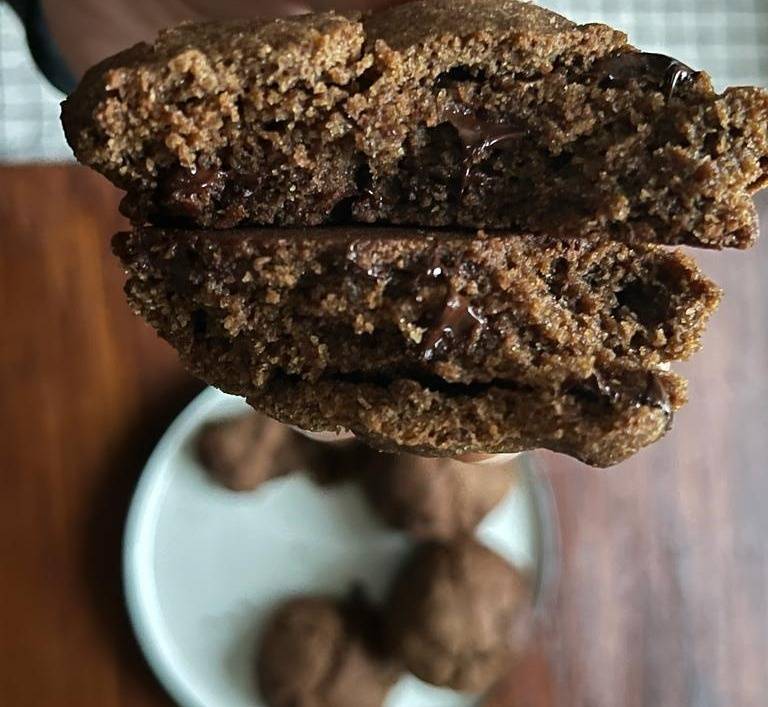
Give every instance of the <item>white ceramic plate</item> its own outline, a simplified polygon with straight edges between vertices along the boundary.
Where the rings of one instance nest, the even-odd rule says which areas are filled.
[[[405,535],[385,527],[369,511],[360,491],[351,483],[330,489],[317,487],[300,473],[269,482],[251,493],[234,493],[211,481],[195,459],[193,441],[203,423],[249,410],[244,401],[211,388],[199,395],[171,425],[148,460],[130,508],[124,542],[125,589],[129,613],[140,644],[152,668],[173,698],[184,707],[265,707],[258,693],[254,672],[259,632],[266,615],[285,597],[300,593],[326,593],[342,596],[355,581],[362,584],[373,599],[380,599],[411,542]],[[545,519],[552,518],[548,495],[520,457],[522,480],[476,531],[480,540],[532,575],[538,584],[546,583],[544,553],[552,551]],[[412,676],[404,676],[392,690],[384,707],[468,707],[477,699],[427,685]]]

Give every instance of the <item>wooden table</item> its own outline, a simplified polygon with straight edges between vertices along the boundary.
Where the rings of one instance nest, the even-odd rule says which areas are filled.
[[[120,540],[125,513],[136,478],[154,442],[175,413],[201,386],[182,371],[172,351],[129,311],[121,295],[122,275],[109,250],[109,236],[124,225],[116,211],[118,195],[104,180],[78,167],[0,167],[0,473],[0,704],[14,707],[88,705],[103,707],[171,704],[140,657],[123,608],[120,573]],[[561,519],[564,555],[560,593],[549,624],[495,701],[496,707],[760,707],[768,701],[768,513],[763,507],[768,491],[768,243],[747,253],[701,254],[702,265],[726,288],[726,297],[706,336],[704,353],[679,368],[691,377],[691,404],[678,415],[674,430],[666,439],[619,467],[599,472],[550,454],[538,455],[555,488]]]

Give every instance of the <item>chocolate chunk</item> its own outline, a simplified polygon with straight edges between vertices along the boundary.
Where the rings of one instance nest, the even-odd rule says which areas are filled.
[[[203,309],[195,309],[191,315],[191,321],[193,332],[193,336],[197,339],[203,338],[207,331],[208,325],[208,317],[207,312]]]
[[[619,393],[603,376],[599,371],[595,371],[592,375],[569,388],[569,392],[574,393],[595,402],[606,403],[616,403],[619,399]]]
[[[159,182],[158,189],[160,198],[168,210],[175,215],[193,219],[199,217],[216,197],[223,191],[227,175],[223,170],[210,168],[197,168],[187,169],[180,166],[168,172]]]
[[[599,394],[612,402],[615,402],[619,396],[617,391],[613,389],[610,383],[604,378],[600,372],[596,371],[586,380],[586,385]]]
[[[660,409],[671,422],[673,412],[669,396],[659,376],[652,371],[648,371],[645,388],[638,394],[634,401],[635,407],[647,406]],[[607,381],[600,372],[596,371],[588,378],[571,387],[569,391],[596,401],[610,402],[612,404],[618,403],[621,397],[619,391],[614,388],[611,382]]]
[[[461,142],[464,154],[462,167],[460,195],[463,195],[472,172],[473,164],[487,150],[492,147],[503,149],[512,141],[517,141],[526,135],[527,131],[518,128],[508,123],[495,122],[482,119],[465,106],[454,105],[444,108],[442,117],[444,121],[450,123],[456,131]]]
[[[665,388],[658,375],[649,370],[647,377],[647,384],[645,389],[638,400],[638,405],[646,405],[660,409],[668,420],[669,426],[673,415],[673,411],[668,393]]]
[[[641,52],[624,52],[595,62],[594,68],[603,87],[622,87],[632,80],[644,80],[660,83],[666,97],[670,99],[678,86],[695,78],[699,74],[694,69],[671,57],[660,54]]]
[[[470,303],[468,299],[454,290],[453,286],[449,284],[449,292],[439,318],[427,331],[421,340],[422,358],[426,361],[431,361],[450,345],[470,340],[486,323],[484,316],[474,307]],[[447,274],[445,265],[434,256],[427,268],[427,276],[437,278],[445,278]]]
[[[484,327],[486,323],[485,319],[469,302],[465,297],[455,292],[451,292],[448,297],[438,320],[425,334],[421,342],[422,350],[422,356],[425,361],[431,361],[450,345],[466,341],[473,337],[480,328]]]

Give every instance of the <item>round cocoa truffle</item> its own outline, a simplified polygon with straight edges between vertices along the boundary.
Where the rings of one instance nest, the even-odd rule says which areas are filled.
[[[363,607],[357,602],[341,603],[322,597],[302,597],[288,601],[278,608],[269,622],[263,635],[258,662],[258,677],[262,695],[270,707],[380,707],[397,674],[383,647],[380,624],[368,606]]]
[[[432,542],[420,547],[404,567],[395,583],[389,606],[389,620],[398,656],[412,673],[429,683],[468,692],[483,692],[496,680],[515,656],[517,628],[529,612],[530,595],[523,579],[514,568],[498,555],[471,539],[465,538],[448,543]]]
[[[478,466],[442,458],[424,458],[411,455],[386,455],[388,461],[365,475],[365,488],[370,504],[387,523],[422,539],[447,539],[471,532],[480,522],[504,497],[515,482],[514,472],[507,466]]]

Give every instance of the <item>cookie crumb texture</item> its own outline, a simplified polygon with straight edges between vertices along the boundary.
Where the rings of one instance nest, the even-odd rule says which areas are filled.
[[[286,602],[276,610],[266,627],[261,642],[257,668],[260,692],[270,707],[381,707],[387,692],[396,679],[398,672],[383,647],[378,645],[383,632],[373,608],[349,602],[338,602],[320,597],[301,597]]]
[[[542,447],[570,454],[591,464],[609,466],[663,435],[685,398],[684,381],[659,367],[697,351],[704,324],[719,301],[719,291],[686,255],[654,246],[631,247],[617,242],[560,241],[530,236],[473,234],[365,227],[328,229],[246,229],[227,232],[147,228],[116,236],[114,246],[130,275],[125,289],[132,307],[169,340],[194,374],[230,393],[246,396],[254,407],[282,421],[315,431],[347,428],[378,448],[438,456],[472,452],[510,452]]]
[[[389,624],[392,628],[396,650],[407,669],[429,683],[462,691],[479,693],[487,689],[511,663],[521,646],[521,629],[531,610],[530,593],[521,575],[501,557],[469,538],[446,543],[429,543],[419,548],[397,578],[388,607]]]
[[[412,3],[369,14],[326,13],[279,20],[190,24],[162,32],[153,45],[140,44],[93,67],[62,109],[66,135],[77,156],[128,192],[122,208],[135,222],[227,228],[240,224],[309,225],[355,221],[430,226],[509,228],[525,232],[581,236],[597,234],[631,242],[683,243],[716,248],[749,246],[756,237],[756,214],[750,195],[765,183],[768,166],[768,92],[748,86],[715,93],[709,77],[669,57],[637,51],[622,33],[600,24],[578,25],[537,5],[509,0],[434,0]]]

